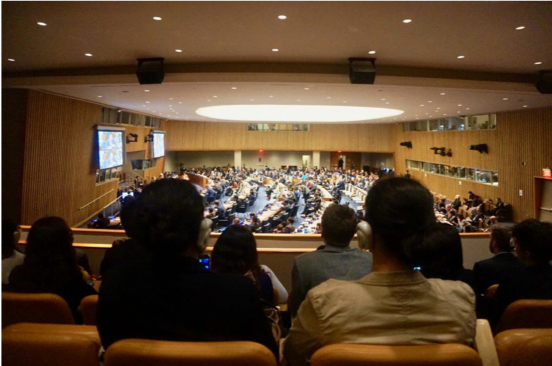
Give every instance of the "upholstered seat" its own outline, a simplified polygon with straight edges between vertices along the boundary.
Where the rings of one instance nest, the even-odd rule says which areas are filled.
[[[311,360],[311,366],[432,366],[482,366],[482,361],[477,352],[473,349],[467,346],[458,344],[439,344],[412,346],[361,345],[359,344],[332,344],[324,347],[315,352]]]
[[[6,366],[36,365],[45,366],[99,366],[98,353],[101,346],[97,330],[93,327],[76,325],[42,324],[18,323],[2,330],[2,364]]]
[[[23,322],[38,323],[65,324],[74,324],[74,318],[68,305],[64,299],[57,295],[45,293],[37,294],[29,294],[2,292],[2,326],[6,327],[10,325]]]
[[[552,328],[552,300],[518,300],[508,306],[501,318],[495,330],[495,334],[511,329],[530,328]]]
[[[82,315],[84,324],[89,325],[97,325],[97,313],[98,295],[91,295],[82,299],[80,306],[80,310]]]
[[[500,333],[495,338],[495,342],[500,362],[500,366],[548,366],[552,364],[552,329],[512,329]]]
[[[105,355],[105,366],[126,366],[130,365],[151,366],[183,366],[276,366],[276,361],[274,356],[265,346],[252,342],[176,342],[135,339],[126,339],[115,343],[109,347]]]

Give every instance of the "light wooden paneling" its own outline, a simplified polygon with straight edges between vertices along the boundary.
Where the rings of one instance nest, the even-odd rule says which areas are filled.
[[[459,186],[459,180],[430,174],[426,177],[423,172],[411,171],[412,176],[421,181],[430,189],[451,198],[460,193],[465,198],[470,190],[483,197],[495,200],[499,197],[507,203],[513,204],[514,218],[519,221],[534,216],[534,176],[541,175],[541,169],[552,164],[552,108],[540,108],[542,109],[523,110],[501,113],[497,113],[497,130],[432,132],[402,132],[402,125],[395,126],[394,138],[396,171],[404,175],[406,159],[469,167],[497,171],[499,175],[499,186],[497,187],[465,181]],[[434,154],[430,147],[444,147],[452,149],[453,157],[443,157]],[[489,149],[489,154],[468,150],[468,145],[486,143]],[[413,149],[398,146],[401,141],[412,141]],[[524,196],[518,195],[521,189]]]
[[[95,180],[96,167],[93,159],[94,153],[95,125],[101,122],[102,113],[101,106],[30,90],[28,99],[23,177],[22,224],[29,224],[46,215],[61,216],[71,225],[81,222],[116,198],[117,182],[109,182],[96,187]],[[110,191],[114,190],[83,210],[77,209]]]
[[[247,124],[237,123],[197,122],[169,121],[166,124],[167,137],[166,146],[168,151],[213,151],[236,150],[255,150],[259,149],[279,151],[347,151],[360,152],[364,151],[377,152],[392,152],[392,139],[393,125],[353,124],[334,125],[324,124],[311,124],[309,132],[269,132],[247,131]]]

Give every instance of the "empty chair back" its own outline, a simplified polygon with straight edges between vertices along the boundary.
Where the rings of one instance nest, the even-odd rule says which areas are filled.
[[[74,318],[68,305],[64,299],[58,295],[45,293],[37,294],[29,294],[2,292],[2,327],[6,327],[12,324],[25,322],[34,323],[74,324]]]
[[[97,325],[97,315],[98,295],[91,295],[82,299],[80,306],[80,310],[82,315],[84,324],[89,325]]]
[[[531,328],[552,328],[552,300],[518,300],[509,305],[503,314],[496,328],[495,332],[496,334],[510,329]]]
[[[115,343],[109,347],[105,355],[105,366],[126,366],[130,365],[151,366],[180,366],[184,365],[189,366],[276,366],[275,356],[265,347],[257,343],[241,341],[237,342],[180,342],[133,339],[126,339]]]
[[[367,345],[353,344],[332,344],[324,347],[315,352],[311,361],[311,366],[432,366],[481,366],[482,362],[477,352],[473,349],[467,346],[459,344],[436,344],[428,345],[406,346]]]
[[[45,366],[99,366],[98,355],[100,344],[88,336],[80,334],[45,332],[6,332],[5,329],[2,333],[2,365],[7,366],[36,365]]]
[[[550,365],[552,360],[552,329],[513,329],[502,332],[495,337],[495,342],[500,364],[500,366],[541,366]]]

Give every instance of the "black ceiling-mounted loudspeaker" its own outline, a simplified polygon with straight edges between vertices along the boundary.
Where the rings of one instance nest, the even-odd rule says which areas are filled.
[[[376,73],[375,58],[349,58],[349,76],[351,84],[374,84]]]
[[[538,91],[542,94],[552,94],[552,70],[543,70],[539,72],[539,78],[536,84],[536,87]]]
[[[160,84],[163,82],[165,74],[164,71],[164,58],[141,58],[137,59],[138,63],[138,69],[136,73],[138,80],[140,84]]]

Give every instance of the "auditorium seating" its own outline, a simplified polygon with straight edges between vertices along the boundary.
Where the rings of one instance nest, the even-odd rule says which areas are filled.
[[[324,347],[315,352],[311,360],[311,366],[446,366],[481,366],[482,362],[477,352],[473,349],[467,346],[458,344],[436,344],[428,345],[406,346],[367,345],[353,344],[332,344]]]
[[[502,332],[495,337],[495,342],[498,355],[500,362],[500,366],[549,366],[552,362],[552,329],[513,329]]]
[[[47,366],[99,366],[98,353],[101,345],[96,327],[75,325],[41,324],[19,323],[3,329],[2,334],[2,364],[8,366],[34,365]]]
[[[183,365],[190,366],[276,366],[276,360],[273,354],[265,347],[257,343],[241,341],[231,342],[178,342],[135,339],[126,339],[115,343],[109,347],[105,355],[105,366],[126,366],[130,365],[151,366],[179,366]]]
[[[486,298],[493,299],[495,298],[497,290],[499,285],[498,284],[494,284],[494,285],[489,286],[485,291],[484,295]]]
[[[503,314],[495,330],[495,334],[511,329],[532,328],[552,328],[552,300],[518,300],[508,306],[508,307]]]
[[[24,294],[18,293],[2,292],[2,327],[6,327],[13,324],[25,322],[36,323],[67,324],[74,324],[74,318],[68,305],[64,299],[57,295],[44,293],[38,294]]]
[[[84,324],[89,325],[97,325],[96,319],[97,321],[97,313],[98,295],[91,295],[82,299],[80,306],[80,310],[82,315]]]

